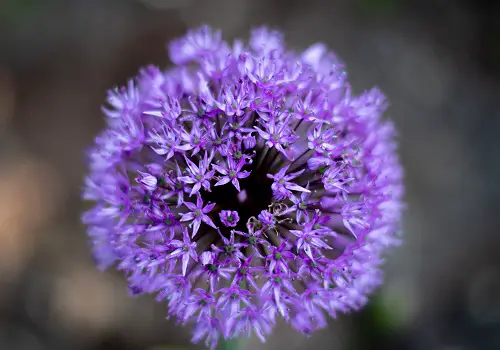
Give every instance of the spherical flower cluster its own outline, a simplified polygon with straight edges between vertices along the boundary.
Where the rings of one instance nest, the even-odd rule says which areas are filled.
[[[253,30],[247,47],[240,41],[229,44],[221,39],[221,33],[204,26],[171,43],[169,49],[174,67],[166,71],[147,66],[126,86],[109,92],[105,109],[107,127],[97,138],[89,157],[90,171],[85,184],[84,198],[97,202],[82,218],[88,226],[96,262],[103,269],[115,264],[128,278],[131,294],[155,293],[159,301],[168,302],[168,313],[183,324],[195,321],[193,341],[203,340],[213,349],[221,337],[228,339],[253,333],[263,341],[281,317],[300,332],[307,334],[327,325],[327,317],[358,309],[366,303],[368,294],[381,282],[380,264],[387,248],[398,244],[403,202],[402,170],[396,153],[395,132],[391,123],[381,118],[387,102],[379,90],[373,89],[358,96],[353,95],[341,63],[323,44],[316,44],[299,54],[285,49],[281,33],[264,28]]]

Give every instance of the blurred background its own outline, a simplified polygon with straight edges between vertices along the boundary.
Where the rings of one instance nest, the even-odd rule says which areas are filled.
[[[352,83],[358,92],[378,84],[388,95],[392,104],[388,114],[394,119],[400,132],[401,155],[406,171],[408,211],[405,220],[405,244],[388,257],[386,265],[387,282],[364,311],[331,322],[330,327],[306,339],[281,323],[265,345],[251,339],[245,344],[247,349],[408,349],[479,350],[500,349],[500,5],[499,1],[387,0],[0,0],[0,350],[174,350],[203,348],[189,344],[190,331],[164,319],[166,310],[149,297],[129,298],[123,278],[112,272],[100,273],[93,264],[80,216],[84,207],[80,196],[85,169],[84,151],[104,124],[100,109],[106,90],[134,75],[145,64],[169,65],[164,43],[184,33],[188,28],[206,23],[222,29],[226,38],[247,37],[250,28],[264,23],[285,31],[288,45],[297,50],[321,40],[336,51],[347,64]]]

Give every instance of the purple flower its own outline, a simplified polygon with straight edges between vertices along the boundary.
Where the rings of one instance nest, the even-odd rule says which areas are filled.
[[[211,166],[218,172],[223,175],[215,185],[216,186],[220,186],[231,182],[240,193],[240,185],[238,179],[244,179],[250,175],[250,171],[242,171],[242,167],[247,164],[242,157],[238,162],[232,157],[228,157],[227,162],[227,168],[214,164]]]
[[[196,243],[191,241],[187,229],[184,229],[183,236],[183,241],[176,240],[172,240],[170,244],[172,247],[177,248],[168,256],[171,258],[182,257],[182,275],[185,276],[188,264],[190,259],[196,261],[198,260],[198,256],[196,252]]]
[[[181,147],[181,139],[177,132],[174,132],[170,127],[166,126],[162,126],[160,130],[152,129],[149,133],[149,141],[151,145],[151,149],[159,155],[165,155],[165,160],[168,160],[174,156],[176,152],[181,154],[189,146],[183,145]]]
[[[263,342],[265,341],[265,336],[271,333],[272,327],[270,320],[263,314],[262,314],[258,308],[253,306],[249,307],[244,307],[237,313],[232,314],[226,323],[225,328],[234,332],[234,336],[246,335],[248,338],[253,331],[259,339]],[[231,333],[225,335],[230,337]]]
[[[259,248],[265,247],[269,245],[269,241],[265,238],[262,229],[260,229],[254,232],[254,228],[252,228],[250,224],[246,224],[249,227],[247,232],[235,231],[235,233],[241,236],[245,245],[258,257],[262,259],[265,258],[261,253],[261,249]],[[257,223],[261,226],[260,222]]]
[[[183,312],[181,310],[183,323],[186,323],[192,316],[196,315],[201,318],[211,318],[214,312],[215,301],[215,297],[210,293],[200,288],[196,288],[192,293]]]
[[[282,200],[286,198],[291,198],[292,194],[291,190],[303,192],[309,192],[311,191],[299,185],[294,182],[289,181],[301,175],[305,170],[305,168],[297,172],[285,175],[290,165],[282,167],[279,172],[273,175],[271,174],[267,174],[267,177],[274,180],[274,182],[271,187],[274,197],[278,200]]]
[[[268,211],[268,210],[264,210],[260,212],[258,216],[259,222],[263,225],[267,227],[274,227],[275,221],[276,220],[273,214]]]
[[[289,197],[293,205],[284,211],[283,214],[287,213],[296,212],[296,222],[301,223],[306,216],[306,222],[309,218],[309,214],[312,210],[311,211],[312,206],[316,205],[317,203],[310,200],[311,192],[301,192],[300,197],[293,196]],[[306,190],[309,186],[309,183],[306,187]]]
[[[256,139],[254,136],[248,135],[244,137],[243,138],[243,143],[246,149],[251,149],[255,147],[256,145]]]
[[[194,60],[201,60],[211,58],[216,52],[222,44],[221,35],[221,31],[213,32],[208,26],[204,26],[198,29],[190,31],[185,37],[175,40],[169,46],[170,59],[176,64],[184,64]]]
[[[154,191],[157,187],[158,179],[154,176],[150,174],[141,172],[139,172],[141,176],[137,178],[137,182],[141,184],[144,188],[146,190],[150,192]]]
[[[262,139],[266,140],[266,146],[270,148],[274,147],[281,152],[286,155],[285,149],[286,145],[293,143],[297,138],[293,133],[290,127],[290,117],[288,117],[284,120],[277,120],[277,117],[272,117],[267,120],[262,119],[261,123],[265,129],[265,131],[255,126],[255,128]]]
[[[239,250],[247,245],[244,243],[237,243],[235,240],[235,232],[231,231],[230,237],[229,239],[223,236],[221,238],[223,242],[220,246],[212,245],[212,250],[214,253],[223,254],[231,258],[237,257],[238,260],[245,259],[245,255]]]
[[[222,308],[229,307],[230,315],[234,315],[239,313],[241,306],[247,305],[247,306],[251,305],[250,297],[252,293],[245,288],[241,288],[238,286],[233,284],[228,288],[221,288],[220,291],[221,295],[218,300],[218,306]]]
[[[189,202],[184,202],[184,205],[190,209],[190,212],[186,213],[181,213],[181,217],[180,222],[191,221],[192,226],[193,224],[192,237],[194,237],[198,231],[202,222],[203,222],[214,228],[218,228],[207,214],[212,210],[216,203],[209,204],[203,207],[203,202],[202,197],[198,194],[196,204]]]
[[[235,227],[240,219],[237,211],[222,210],[219,214],[221,220],[223,224],[227,227]]]
[[[163,201],[172,197],[177,197],[177,208],[184,202],[184,193],[190,193],[190,190],[180,178],[182,177],[182,173],[180,169],[178,164],[176,164],[176,171],[171,170],[168,175],[164,178],[159,178],[167,184],[169,191],[162,197]]]
[[[254,278],[255,276],[266,270],[261,266],[252,266],[250,265],[253,259],[254,255],[250,255],[248,258],[240,260],[237,267],[232,267],[227,270],[231,271],[234,275],[233,283],[238,284],[248,285],[256,289],[258,288]]]
[[[311,227],[306,227],[302,230],[290,230],[290,232],[297,237],[296,246],[297,250],[299,251],[303,250],[310,259],[314,261],[313,251],[320,249],[333,249],[329,246],[323,240],[326,236],[323,232],[319,233],[315,230],[311,230]]]
[[[293,260],[294,260],[295,256],[291,251],[285,250],[288,246],[284,240],[279,247],[271,247],[271,252],[266,259],[269,264],[268,270],[271,274],[277,267],[281,271],[285,273],[289,273],[288,263]]]
[[[191,160],[186,157],[185,161],[188,167],[189,175],[185,176],[178,177],[179,180],[185,183],[190,184],[194,184],[190,194],[191,195],[198,193],[201,187],[202,187],[210,192],[210,182],[215,172],[214,170],[207,170],[212,160],[213,156],[212,154],[208,159],[206,152],[204,158],[199,161],[199,166],[195,165]]]
[[[193,272],[193,277],[206,276],[209,284],[210,291],[214,294],[217,289],[217,286],[220,285],[221,280],[228,280],[230,277],[228,268],[224,267],[225,265],[225,261],[219,261],[218,259],[220,252],[210,251],[206,251],[202,253],[200,258],[201,264],[196,271]]]
[[[89,157],[89,174],[85,181],[84,199],[94,201],[96,205],[81,217],[87,226],[96,265],[102,269],[114,265],[128,277],[130,295],[155,294],[158,301],[168,303],[168,315],[183,323],[194,322],[193,342],[204,341],[213,350],[221,337],[226,339],[254,334],[264,342],[280,317],[307,336],[327,324],[326,317],[357,310],[365,305],[370,294],[382,281],[381,263],[389,248],[399,243],[404,189],[393,125],[382,116],[387,104],[381,91],[373,89],[358,96],[352,94],[343,65],[323,44],[316,44],[299,54],[285,50],[282,33],[264,28],[253,30],[247,47],[240,41],[230,45],[221,39],[221,33],[204,26],[169,44],[173,68],[165,71],[148,66],[124,87],[109,91],[104,112],[108,126],[97,138]]]

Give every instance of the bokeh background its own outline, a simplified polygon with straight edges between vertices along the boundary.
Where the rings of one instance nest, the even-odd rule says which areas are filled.
[[[253,339],[245,343],[246,349],[387,349],[500,350],[500,5],[499,1],[390,0],[0,0],[0,350],[172,350],[203,348],[189,344],[189,330],[164,319],[165,308],[148,297],[129,298],[124,281],[115,272],[98,273],[89,254],[84,226],[78,221],[85,205],[80,198],[85,168],[84,151],[103,124],[100,108],[107,89],[124,82],[146,64],[169,65],[164,43],[203,22],[222,29],[226,38],[247,37],[250,28],[264,23],[285,31],[289,47],[301,50],[316,41],[324,41],[346,62],[355,89],[359,92],[376,84],[389,95],[392,105],[388,113],[395,121],[400,132],[401,155],[406,171],[408,209],[405,219],[405,244],[388,257],[386,265],[387,281],[363,312],[333,320],[328,328],[307,339],[281,324],[264,345]]]

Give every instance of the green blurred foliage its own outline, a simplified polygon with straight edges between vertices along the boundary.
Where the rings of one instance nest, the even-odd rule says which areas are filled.
[[[2,0],[0,4],[0,24],[14,25],[19,24],[27,20],[28,20],[40,10],[44,4],[44,1],[38,0]]]
[[[400,330],[401,326],[400,319],[400,306],[396,303],[388,307],[383,301],[380,295],[376,293],[372,298],[370,303],[361,311],[357,314],[353,315],[354,319],[354,331],[350,340],[350,348],[358,350],[368,349],[372,350],[377,349],[384,349],[391,335]]]
[[[155,347],[148,349],[151,350],[188,350],[188,348],[176,346],[155,346]]]
[[[373,16],[391,15],[395,13],[398,9],[402,2],[397,0],[355,0],[355,5],[358,10],[366,15]]]

